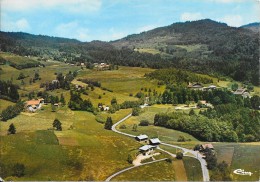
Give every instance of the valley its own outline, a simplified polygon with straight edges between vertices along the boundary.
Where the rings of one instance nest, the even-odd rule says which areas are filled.
[[[44,87],[40,88],[41,83],[50,82],[56,79],[57,74],[77,71],[77,75],[71,82],[71,90],[76,84],[88,88],[86,84],[78,80],[86,78],[100,82],[102,86],[87,90],[87,94],[82,94],[82,99],[90,99],[96,110],[92,112],[70,110],[67,104],[58,106],[54,111],[51,103],[42,106],[42,108],[32,113],[25,110],[12,119],[0,123],[1,151],[1,176],[6,180],[104,180],[110,175],[132,165],[127,162],[127,156],[137,153],[141,144],[128,137],[120,135],[109,130],[105,130],[102,123],[106,122],[107,117],[111,117],[114,124],[132,112],[132,108],[106,111],[98,110],[98,104],[107,105],[112,109],[111,102],[115,97],[118,104],[122,104],[126,101],[138,101],[137,93],[142,92],[148,95],[151,91],[163,94],[166,88],[166,84],[158,85],[158,80],[150,79],[143,76],[156,70],[148,68],[139,68],[119,66],[118,70],[99,71],[73,66],[55,61],[43,62],[44,67],[26,68],[21,71],[14,68],[7,64],[1,66],[1,79],[6,80],[13,80],[13,84],[20,85],[19,94],[22,100],[27,101],[28,97],[39,98],[39,93],[46,91]],[[118,129],[133,135],[146,134],[150,137],[158,137],[161,141],[192,149],[195,145],[204,143],[191,135],[179,131],[153,125],[154,116],[159,113],[184,112],[188,113],[195,106],[195,102],[187,108],[185,104],[174,105],[170,104],[157,104],[141,109],[140,115],[131,117],[119,125]],[[172,180],[192,179],[201,180],[202,176],[188,165],[186,161],[190,161],[196,166],[196,159],[185,157],[182,162],[174,159],[172,163],[162,162],[137,168],[118,176],[113,180]],[[256,170],[250,178],[245,178],[238,176],[233,176],[234,179],[243,180],[257,180],[258,173],[256,155],[252,153],[244,153],[240,150],[245,147],[250,151],[259,149],[259,142],[252,143],[232,143],[226,144],[212,142],[221,160],[229,162],[231,171],[243,165],[246,170]],[[221,151],[230,146],[235,148],[233,156],[242,155],[247,155],[247,160],[255,161],[251,167],[246,168],[247,163],[235,158],[231,159]],[[46,93],[54,97],[63,94],[66,102],[70,101],[70,90],[58,88]],[[20,177],[13,176],[12,167],[16,163],[22,163],[25,167],[24,176]],[[54,131],[52,125],[55,118],[59,119],[62,124],[62,131]],[[7,135],[8,127],[12,122],[16,128],[16,135]],[[15,103],[5,100],[1,100],[1,110]],[[178,150],[164,146],[160,147],[175,154]],[[160,178],[157,173],[152,172],[164,168],[164,175]],[[138,126],[141,120],[147,120],[150,126]],[[25,75],[23,84],[17,78],[21,72]],[[41,79],[30,82],[37,72]],[[178,164],[182,166],[184,172],[180,177]],[[175,107],[183,107],[188,109],[177,111]],[[181,135],[185,138],[185,142],[178,141]],[[172,158],[167,154],[163,154],[158,159],[163,157]],[[217,79],[212,77],[214,84],[218,84]],[[193,109],[198,114],[202,109]],[[121,129],[120,125],[125,125],[125,129]],[[133,130],[133,125],[137,125],[137,129]],[[200,171],[198,164],[196,171]],[[143,173],[148,175],[137,176]]]

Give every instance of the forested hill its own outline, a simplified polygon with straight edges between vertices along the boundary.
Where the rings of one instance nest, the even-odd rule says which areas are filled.
[[[243,28],[230,27],[223,23],[221,23],[207,19],[197,21],[181,23],[175,23],[166,27],[162,27],[138,34],[130,35],[122,39],[112,42],[112,44],[118,48],[128,47],[140,52],[149,52],[160,53],[161,56],[176,63],[176,67],[193,71],[213,74],[218,73],[223,75],[227,75],[237,80],[243,81],[248,80],[255,84],[259,84],[258,80],[259,76],[258,72],[259,64],[258,62],[259,58],[259,42],[258,35],[250,30]]]
[[[241,28],[243,28],[251,30],[254,32],[259,33],[260,31],[260,23],[258,22],[254,22],[256,23],[252,23],[245,25],[241,26]]]
[[[76,62],[105,62],[119,65],[148,67],[157,68],[174,67],[200,73],[205,73],[220,76],[228,76],[239,81],[250,82],[258,86],[259,76],[259,54],[258,50],[259,46],[259,42],[258,35],[252,31],[244,28],[238,28],[230,27],[225,24],[206,19],[197,21],[181,23],[177,23],[164,27],[157,28],[153,30],[134,35],[130,35],[122,39],[111,42],[94,41],[90,42],[82,42],[71,39],[32,35],[24,33],[12,33],[0,32],[0,45],[1,51],[14,53],[22,56],[29,55],[37,56],[48,59],[51,58],[59,61]]]

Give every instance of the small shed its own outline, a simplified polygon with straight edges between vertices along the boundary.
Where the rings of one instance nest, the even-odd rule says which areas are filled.
[[[159,139],[160,138],[153,138],[149,140],[150,145],[155,145],[156,146],[162,143],[161,142]]]
[[[144,141],[148,140],[148,136],[143,134],[140,135],[135,137],[136,140],[139,141]]]

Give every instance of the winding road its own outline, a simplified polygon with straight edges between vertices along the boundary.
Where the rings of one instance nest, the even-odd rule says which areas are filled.
[[[186,155],[184,156],[191,157],[198,159],[201,165],[202,172],[203,176],[203,182],[208,181],[210,180],[209,176],[209,172],[207,168],[207,164],[205,160],[201,154],[197,151],[195,151],[185,148],[179,146],[166,143],[162,142],[161,145],[168,146],[168,147],[177,148],[183,150],[184,153],[189,153],[193,155],[194,156],[188,155]],[[130,137],[135,138],[135,136],[130,134],[119,131],[116,128],[119,124],[123,122],[127,119],[132,116],[132,113],[131,113],[116,123],[112,126],[111,130],[117,133]],[[128,168],[118,172],[107,178],[106,181],[108,181],[117,175],[123,172],[131,169],[137,166],[133,166],[133,167]],[[167,151],[160,148],[158,149],[161,150],[167,153],[172,156],[175,156],[175,154],[173,154]],[[150,163],[145,163],[141,165],[149,164]],[[153,161],[151,162],[155,162],[157,161]]]

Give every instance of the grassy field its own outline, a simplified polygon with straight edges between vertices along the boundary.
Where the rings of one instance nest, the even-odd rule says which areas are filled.
[[[11,64],[14,64],[18,66],[24,66],[26,64],[36,64],[36,66],[39,62],[27,57],[20,56],[9,53],[0,53],[0,56],[4,58],[6,60]]]
[[[202,181],[203,179],[201,168],[200,162],[196,159],[189,157],[185,157],[184,156],[183,161],[186,171],[188,181]]]
[[[0,99],[0,112],[1,112],[9,106],[12,105],[16,104],[12,102],[6,100]]]
[[[173,166],[173,163],[169,163],[165,161],[161,161],[163,162],[160,162],[143,166],[141,166],[123,173],[119,175],[112,179],[112,181],[174,181],[175,179],[175,174]],[[163,170],[163,176],[162,173],[162,168]]]
[[[22,114],[15,118],[6,122],[0,122],[0,128],[2,133],[1,140],[2,151],[1,160],[4,164],[9,164],[17,162],[23,163],[26,167],[26,176],[15,180],[73,180],[103,180],[111,174],[124,168],[130,165],[126,160],[129,152],[141,146],[134,140],[103,129],[103,125],[95,121],[95,116],[87,112],[73,112],[65,108],[55,112],[50,112],[48,107],[38,113],[30,115]],[[45,129],[52,128],[53,119],[57,117],[62,123],[63,131],[54,133]],[[6,135],[6,131],[11,122],[17,127],[17,134],[13,135]],[[122,110],[111,116],[115,122],[129,112],[129,110]],[[46,161],[51,159],[51,163]],[[59,140],[59,146],[57,143]]]
[[[224,160],[231,164],[231,172],[233,176],[233,179],[239,181],[255,181],[259,180],[260,172],[259,174],[260,166],[260,159],[259,155],[260,151],[260,144],[259,142],[257,143],[249,143],[245,144],[241,143],[215,143],[213,144],[216,150],[218,159],[223,161]],[[252,172],[254,174],[251,176],[245,175],[247,176],[237,175],[232,172],[236,169],[243,169],[248,172]],[[232,154],[233,151],[233,156]]]
[[[138,116],[133,116],[128,119],[116,127],[120,128],[120,126],[124,124],[126,127],[126,129],[120,129],[124,132],[129,133],[135,135],[143,134],[147,134],[150,137],[159,137],[162,141],[171,143],[172,142],[177,142],[179,136],[183,136],[187,139],[190,139],[192,143],[193,142],[197,142],[198,140],[192,136],[186,133],[180,131],[169,129],[163,127],[159,127],[152,125],[153,123],[154,116],[156,113],[163,112],[170,112],[174,111],[174,107],[171,105],[156,105],[149,107],[145,108],[143,112]],[[134,124],[140,125],[139,124],[141,120],[148,120],[151,125],[147,126],[139,126],[137,127],[137,131],[133,131],[132,129]]]

